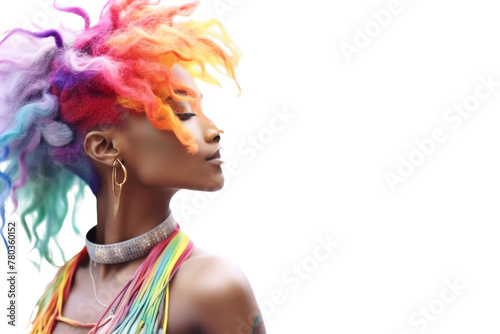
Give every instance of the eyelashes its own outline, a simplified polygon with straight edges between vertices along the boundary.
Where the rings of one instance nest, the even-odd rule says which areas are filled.
[[[176,116],[182,121],[187,120],[194,116],[196,116],[196,114],[194,113],[176,113]]]
[[[189,119],[194,116],[197,116],[197,114],[192,112],[189,102],[185,101],[176,101],[172,99],[173,98],[169,96],[166,100],[165,103],[167,103],[171,108],[175,115],[182,121],[188,120]],[[181,93],[185,91],[180,91]]]
[[[168,103],[177,117],[182,121],[190,119],[192,117],[198,115],[195,113],[191,112],[191,109],[189,103],[170,100],[168,100]]]

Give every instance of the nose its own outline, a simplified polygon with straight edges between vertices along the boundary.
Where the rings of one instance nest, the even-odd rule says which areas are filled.
[[[205,141],[209,143],[217,143],[221,140],[220,134],[225,132],[224,131],[220,129],[211,121],[208,122],[210,123],[205,132]]]

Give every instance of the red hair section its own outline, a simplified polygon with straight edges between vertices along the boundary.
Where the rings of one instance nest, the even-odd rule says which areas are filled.
[[[183,125],[166,101],[168,96],[177,101],[188,101],[193,111],[201,117],[206,118],[201,109],[199,100],[193,90],[181,82],[173,78],[172,67],[177,63],[189,72],[191,76],[207,83],[221,85],[207,70],[207,64],[220,73],[233,79],[238,86],[233,70],[241,57],[241,52],[229,37],[219,21],[215,20],[200,22],[191,21],[177,22],[173,19],[180,16],[190,16],[198,4],[197,2],[181,6],[159,7],[156,2],[145,0],[116,0],[109,3],[98,24],[84,31],[74,43],[74,49],[82,54],[94,59],[103,59],[99,64],[97,75],[91,76],[89,82],[72,91],[78,97],[77,101],[63,100],[67,95],[61,94],[63,113],[73,120],[86,119],[81,126],[90,126],[96,123],[99,117],[104,117],[106,122],[115,120],[113,115],[105,115],[95,110],[113,108],[110,92],[116,93],[116,102],[121,106],[139,113],[144,112],[151,123],[158,129],[173,131],[182,144],[186,146],[188,152],[195,153],[198,148],[193,136]],[[186,91],[188,95],[175,93],[180,90]],[[82,103],[88,96],[90,103]],[[102,99],[97,98],[101,91]]]

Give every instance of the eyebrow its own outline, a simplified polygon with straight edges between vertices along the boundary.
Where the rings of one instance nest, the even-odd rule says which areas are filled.
[[[174,90],[174,92],[182,95],[187,95],[187,91],[183,90]],[[200,91],[200,99],[204,98],[203,97],[203,95]]]

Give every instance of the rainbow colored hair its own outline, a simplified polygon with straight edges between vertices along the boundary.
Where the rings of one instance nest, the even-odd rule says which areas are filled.
[[[145,113],[149,121],[158,129],[173,131],[189,153],[196,153],[198,148],[193,136],[182,124],[166,101],[168,96],[177,101],[187,101],[200,117],[207,118],[202,112],[194,91],[175,80],[170,71],[175,64],[181,65],[194,78],[198,78],[207,83],[221,85],[207,70],[207,65],[236,81],[234,71],[242,54],[217,20],[199,21],[173,20],[177,17],[191,15],[199,1],[180,6],[158,6],[159,1],[145,0],[109,0],[104,7],[97,24],[91,27],[88,13],[80,7],[59,7],[53,2],[57,10],[78,15],[84,20],[84,31],[79,33],[64,29],[33,32],[18,28],[9,31],[0,43],[0,213],[2,221],[1,233],[6,245],[3,229],[6,221],[5,204],[10,196],[16,212],[19,198],[20,220],[31,242],[42,258],[54,264],[49,244],[53,240],[63,255],[56,238],[69,211],[69,194],[76,187],[75,206],[72,219],[75,232],[79,233],[75,223],[75,208],[83,197],[83,191],[87,184],[96,196],[99,188],[99,181],[96,171],[82,146],[87,131],[102,126],[118,126],[124,112]],[[181,89],[187,94],[177,94]]]

